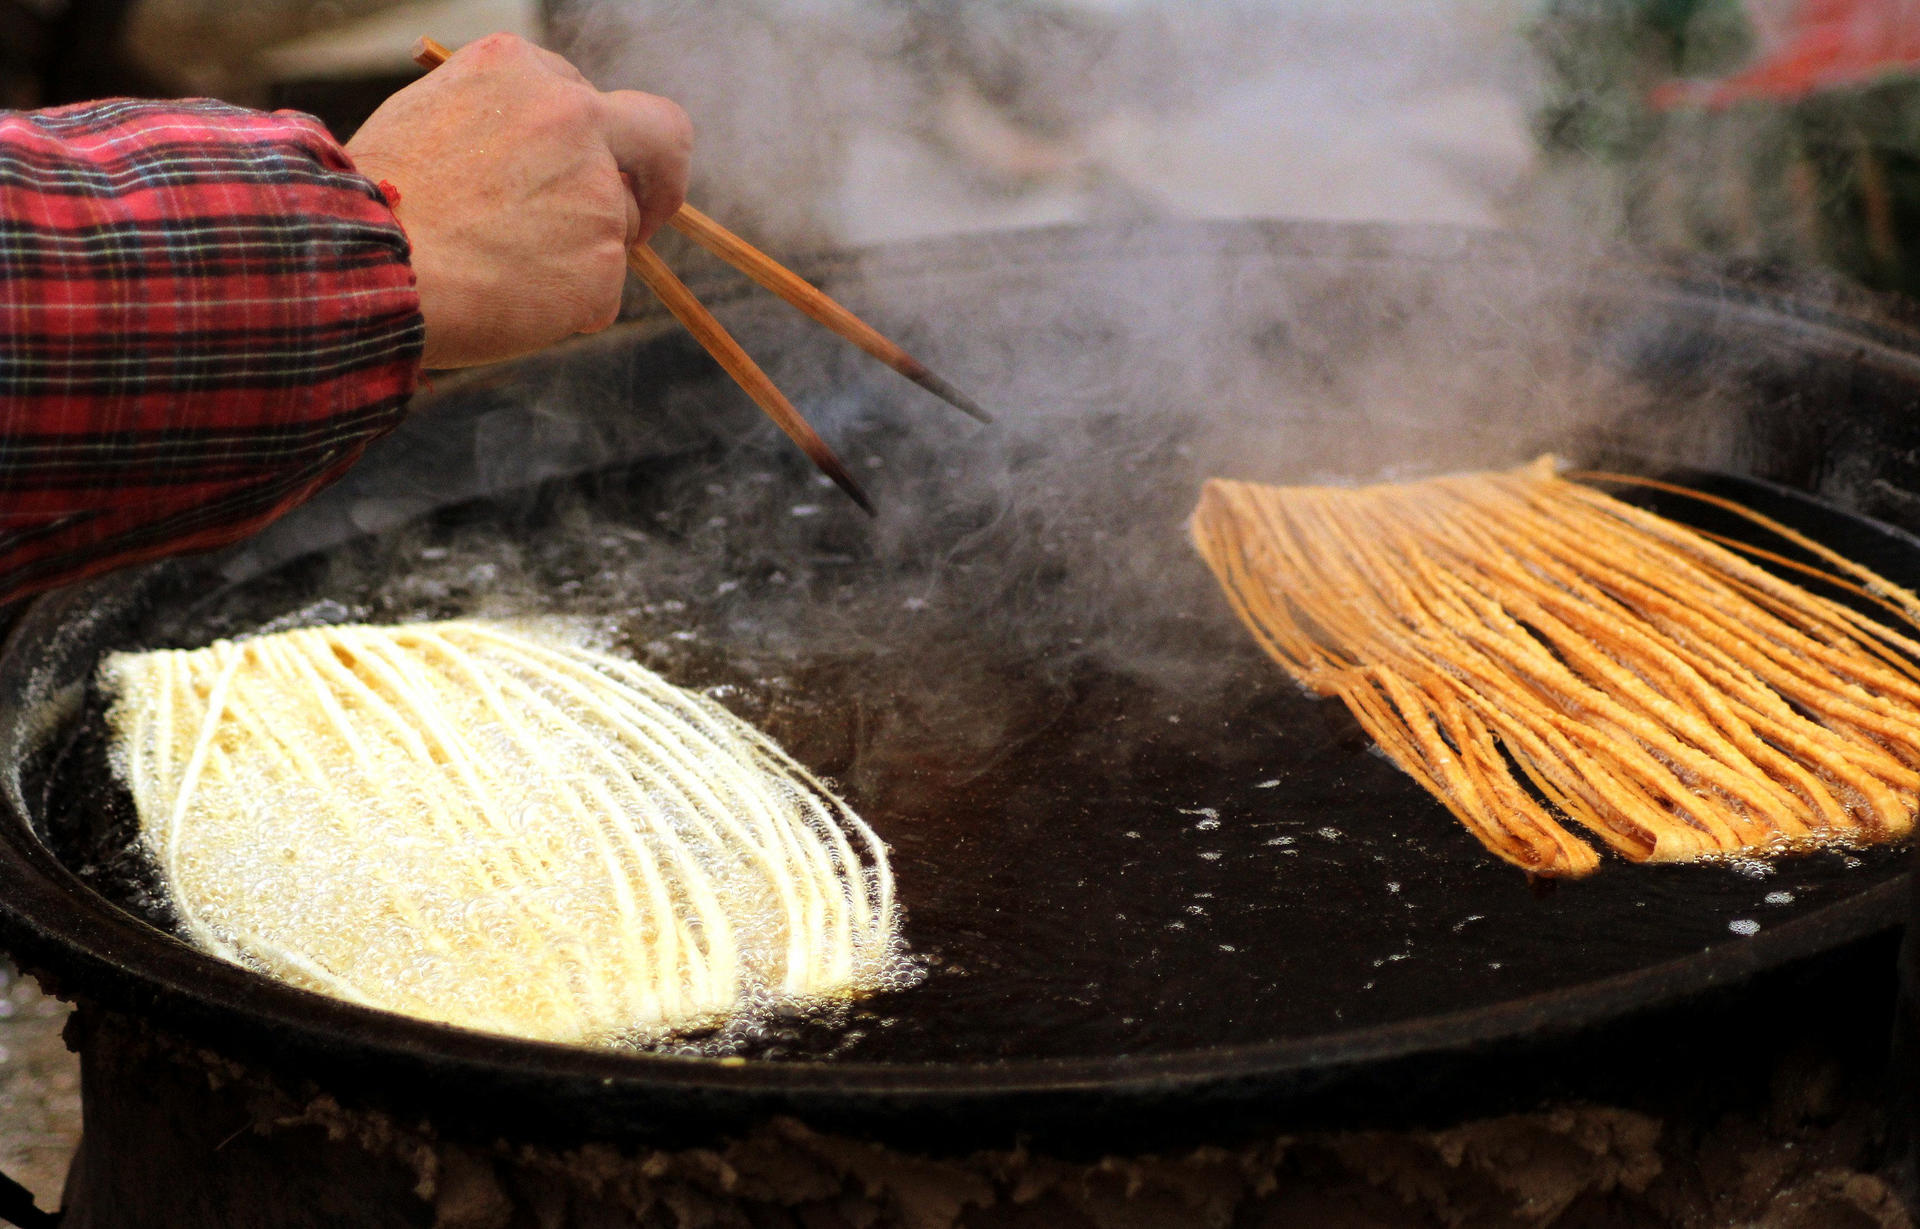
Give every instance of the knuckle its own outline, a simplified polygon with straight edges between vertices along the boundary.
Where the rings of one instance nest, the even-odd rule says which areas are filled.
[[[512,33],[501,31],[488,34],[468,45],[476,54],[492,58],[501,58],[521,53],[526,45],[524,40]]]
[[[578,133],[597,131],[600,123],[600,106],[595,94],[589,87],[567,84],[556,90],[548,108],[548,115],[566,131]]]

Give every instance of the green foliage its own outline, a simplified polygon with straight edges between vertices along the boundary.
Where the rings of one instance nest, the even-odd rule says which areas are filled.
[[[1550,151],[1583,153],[1604,158],[1633,157],[1656,135],[1660,121],[1645,104],[1651,86],[1675,76],[1704,76],[1732,69],[1752,52],[1752,32],[1738,0],[1550,0],[1532,36],[1555,81],[1555,91],[1537,119],[1543,145]]]
[[[1691,106],[1659,112],[1647,100],[1654,87],[1677,78],[1711,78],[1739,70],[1754,54],[1752,31],[1738,0],[1550,0],[1531,35],[1547,66],[1550,91],[1535,119],[1550,178],[1557,174],[1570,191],[1588,192],[1596,181],[1606,186],[1628,238],[1641,244],[1831,267],[1874,286],[1920,293],[1920,78],[1895,74],[1862,86],[1824,90],[1799,101],[1749,101],[1713,111]]]

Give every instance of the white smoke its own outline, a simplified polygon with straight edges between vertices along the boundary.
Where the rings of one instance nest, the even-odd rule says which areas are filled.
[[[811,247],[1040,224],[1160,216],[1276,216],[1491,225],[1534,155],[1525,120],[1533,91],[1521,0],[1313,0],[1282,5],[1244,0],[1162,5],[1118,0],[1019,0],[953,5],[904,0],[580,0],[560,7],[552,38],[602,85],[641,88],[673,96],[690,110],[699,133],[695,187],[704,207],[776,242]]]

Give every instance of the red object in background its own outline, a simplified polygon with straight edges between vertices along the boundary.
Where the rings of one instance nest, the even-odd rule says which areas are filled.
[[[1748,100],[1795,100],[1825,89],[1865,83],[1887,75],[1920,75],[1920,0],[1804,0],[1788,22],[1789,35],[1746,69],[1713,81],[1671,81],[1655,88],[1649,96],[1653,107],[1664,109],[1686,105],[1721,107]]]

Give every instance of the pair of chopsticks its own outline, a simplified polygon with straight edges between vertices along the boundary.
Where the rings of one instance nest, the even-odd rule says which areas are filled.
[[[819,323],[935,395],[982,422],[992,421],[986,412],[839,303],[691,205],[682,205],[668,224]],[[643,243],[628,249],[629,268],[658,295],[665,306],[769,417],[807,454],[808,458],[871,516],[875,507],[843,463],[765,373],[649,246]],[[423,36],[414,46],[413,61],[430,70],[445,62],[452,52],[434,40]]]

